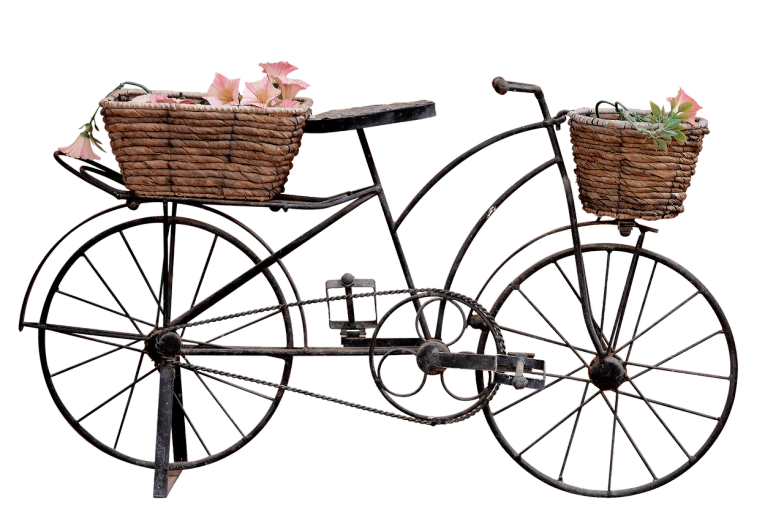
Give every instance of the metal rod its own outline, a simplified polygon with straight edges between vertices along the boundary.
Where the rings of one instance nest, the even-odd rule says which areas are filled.
[[[582,407],[576,415],[575,420],[568,444],[566,450],[563,461],[560,471],[558,479],[559,481],[563,481],[563,476],[565,468],[570,451],[576,431],[579,420],[581,415]],[[589,385],[589,383],[586,383],[582,396],[580,405],[583,406],[585,402],[585,399]]]
[[[143,380],[157,370],[154,368],[141,377],[136,379],[130,384],[125,387],[100,404],[77,420],[75,422],[79,423],[112,401],[126,391],[132,387],[137,383]]]
[[[574,346],[569,346],[568,344],[549,339],[532,334],[528,333],[504,326],[498,325],[499,329],[544,342],[565,347],[569,348],[570,347],[575,350],[587,353],[588,354],[595,354],[595,352],[587,349]]]
[[[200,277],[199,281],[192,300],[191,307],[195,305],[201,287],[213,254],[216,243],[218,238],[218,234],[215,234],[212,242],[202,271]]]
[[[501,413],[522,402],[538,394],[552,386],[564,380],[564,378],[560,378],[545,385],[543,389],[537,390],[507,405],[496,411],[491,413],[493,417]],[[569,376],[583,369],[586,366],[582,365],[577,368],[569,372],[564,376]]]
[[[715,336],[719,334],[724,334],[723,330],[719,330],[690,345],[674,354],[666,358],[655,364],[653,367],[658,367],[663,364],[686,352],[700,344]],[[650,368],[652,369],[647,369],[629,378],[634,379],[647,373],[654,369]]]
[[[647,461],[642,454],[640,450],[623,423],[620,418],[617,414],[615,410],[609,402],[604,392],[600,392],[606,404],[615,417],[615,419],[622,429],[643,463],[653,478],[654,480],[658,479],[650,466]]]
[[[25,322],[23,326],[68,334],[73,333],[79,333],[85,335],[90,335],[111,338],[118,338],[132,340],[137,340],[141,341],[146,339],[146,336],[137,334],[87,328],[61,325],[55,324],[45,324]]]
[[[169,458],[173,404],[173,394],[174,368],[172,364],[164,361],[160,367],[160,376],[156,440],[155,447],[154,480],[153,496],[157,498],[166,498],[169,490]]]
[[[126,317],[124,313],[117,312],[117,311],[102,305],[93,302],[83,298],[65,292],[58,289],[55,293],[61,294],[68,297],[106,311],[110,312],[119,316]],[[138,323],[140,323],[155,327],[152,323],[139,319],[135,317],[129,317],[133,320]]]
[[[534,309],[539,315],[561,339],[572,351],[581,361],[586,368],[588,365],[581,355],[580,355],[551,322],[531,300],[518,286],[516,289],[523,297]]]
[[[113,447],[116,450],[120,437],[127,415],[129,408],[133,395],[135,388],[135,383],[131,388],[124,410]],[[138,377],[142,363],[146,354],[142,353],[140,355],[136,370],[135,371],[134,380],[138,379]]]
[[[130,315],[124,306],[113,291],[109,286],[90,260],[87,256],[86,252],[81,255],[87,262],[98,277],[104,286],[109,292],[115,301],[120,307],[123,311],[126,317],[130,320],[137,332],[142,333],[138,325]]]
[[[271,255],[274,251],[267,242],[262,239],[256,232],[235,218],[217,209],[206,206],[202,204],[194,204],[195,207],[205,210],[220,216],[235,224],[241,228],[260,243]],[[291,275],[282,260],[278,260],[276,263],[284,274],[292,290],[297,301],[302,300],[297,287]],[[298,307],[303,333],[303,344],[306,348],[308,345],[307,322],[304,307]]]
[[[129,243],[122,229],[119,233],[124,243],[144,281],[151,295],[159,308],[161,307],[160,302],[152,288],[150,283]]]
[[[618,309],[610,338],[610,349],[613,350],[617,344],[626,310],[630,293],[639,259],[640,253],[646,232],[641,231],[635,246],[633,257],[631,261]]]
[[[601,393],[601,391],[598,391],[586,400],[579,406],[573,410],[567,415],[560,420],[554,425],[544,433],[517,455],[518,458],[522,456],[522,455],[534,446],[545,437],[571,417],[573,415],[580,411],[583,407],[589,403]]]
[[[267,257],[221,288],[195,305],[178,317],[172,320],[170,326],[178,326],[186,323],[196,318],[217,303],[273,264],[290,253],[351,212],[373,197],[369,195],[358,199],[335,213],[288,244]]]
[[[379,201],[393,244],[394,248],[400,264],[406,283],[410,289],[415,289],[415,285],[401,244],[396,229],[395,223],[380,181],[380,177],[377,170],[363,129],[361,127],[357,132],[363,152],[371,177],[376,188]],[[424,314],[420,313],[421,305],[418,299],[414,299],[413,304],[419,316],[419,323],[426,338],[430,338],[430,332]]]
[[[566,199],[566,209],[571,229],[572,244],[574,245],[574,257],[577,270],[577,280],[580,285],[580,298],[582,302],[583,318],[591,340],[599,353],[599,357],[603,359],[607,356],[607,350],[604,345],[604,337],[599,335],[596,319],[591,311],[591,300],[588,294],[588,287],[585,278],[585,265],[583,261],[582,242],[580,238],[579,223],[577,219],[577,206],[572,187],[572,177],[562,160],[559,164],[561,171],[561,181]],[[534,90],[539,109],[542,113],[542,119],[546,121],[551,119],[549,106],[543,90],[539,88]],[[545,130],[550,141],[550,147],[556,157],[561,157],[561,148],[555,130],[552,126],[547,126]]]

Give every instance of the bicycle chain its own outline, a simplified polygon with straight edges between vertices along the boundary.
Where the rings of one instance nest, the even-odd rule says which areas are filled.
[[[244,318],[255,315],[259,315],[272,311],[293,310],[301,306],[308,306],[368,298],[377,298],[415,295],[420,292],[426,298],[446,297],[460,301],[479,312],[493,334],[499,352],[506,353],[506,343],[497,320],[475,299],[464,293],[441,288],[400,288],[372,291],[366,291],[341,295],[331,295],[327,297],[317,297],[301,300],[296,300],[282,304],[276,304],[227,313],[208,318],[203,318],[161,329],[159,334],[193,328],[226,320]]]
[[[499,354],[505,354],[504,340],[494,319],[479,303],[467,296],[448,290],[433,288],[424,289],[405,289],[378,291],[319,298],[320,299],[301,300],[288,303],[245,311],[204,320],[163,328],[161,334],[167,332],[267,312],[314,304],[369,297],[394,295],[407,293],[413,296],[420,292],[426,296],[444,296],[453,298],[473,306],[484,314],[491,326]],[[258,384],[315,398],[376,414],[413,423],[433,426],[457,423],[473,416],[493,398],[499,389],[499,383],[491,382],[493,389],[475,403],[473,407],[464,414],[450,419],[435,417],[425,419],[393,413],[283,384],[278,384],[246,376],[178,361],[172,359],[168,361],[178,367],[198,373],[208,373]]]
[[[466,421],[463,419],[441,422],[436,417],[431,421],[414,418],[398,412],[392,412],[369,405],[355,402],[327,394],[319,393],[291,385],[280,384],[252,376],[222,370],[186,362],[167,357],[161,359],[179,367],[200,373],[213,375],[259,385],[294,394],[298,394],[310,398],[364,412],[426,427],[446,426]]]

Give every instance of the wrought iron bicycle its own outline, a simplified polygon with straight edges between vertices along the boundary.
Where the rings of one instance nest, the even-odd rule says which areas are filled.
[[[309,118],[307,134],[356,130],[372,181],[370,186],[329,197],[281,195],[267,202],[145,197],[107,185],[100,177],[122,184],[120,174],[90,160],[77,169],[55,152],[56,161],[74,175],[124,202],[82,221],[55,244],[35,270],[22,305],[19,326],[37,329],[41,364],[48,389],[58,409],[77,432],[98,449],[128,463],[154,469],[154,496],[165,497],[182,471],[216,462],[242,448],[266,426],[287,390],[426,426],[454,423],[482,412],[498,442],[520,466],[547,484],[572,493],[613,498],[648,491],[672,480],[693,466],[714,443],[727,421],[737,385],[737,357],[732,331],[717,301],[698,279],[674,261],[642,247],[646,234],[657,231],[632,220],[600,220],[578,223],[573,196],[556,133],[567,117],[565,110],[551,117],[541,87],[497,79],[492,83],[499,95],[511,91],[535,94],[543,120],[499,134],[463,153],[434,176],[417,194],[397,219],[393,218],[365,134],[364,128],[433,117],[436,106],[428,101],[332,111]],[[409,213],[440,180],[471,156],[504,139],[538,129],[547,131],[554,156],[516,181],[485,210],[464,241],[441,288],[419,289],[415,284],[397,231]],[[377,291],[374,280],[346,276],[326,283],[327,297],[303,301],[282,259],[371,199],[378,199],[407,287],[401,290]],[[452,291],[453,281],[469,248],[494,211],[531,180],[549,170],[559,172],[570,223],[536,237],[516,249],[490,275],[475,300]],[[367,356],[375,385],[398,413],[381,410],[288,386],[294,357],[304,356]],[[163,214],[125,221],[94,236],[71,255],[53,279],[37,322],[25,321],[27,303],[41,269],[60,244],[82,226],[106,214],[152,203],[161,204]],[[242,205],[289,211],[343,207],[282,248],[273,249],[248,227],[215,206]],[[513,278],[487,311],[478,301],[502,268],[534,244],[558,234],[569,233],[572,246],[542,259]],[[340,332],[340,347],[309,347],[304,307],[321,303],[345,305],[345,316],[328,324]],[[580,228],[614,225],[624,237],[637,232],[636,244],[581,244]],[[180,206],[197,208],[225,219],[256,240],[252,247],[215,225],[176,214]],[[641,319],[662,278],[668,298],[678,285],[689,290],[654,320]],[[380,317],[360,321],[355,305],[391,295],[403,296]],[[626,409],[646,413],[649,423],[626,424],[618,403],[622,395]],[[217,255],[225,255],[234,271],[216,275],[208,270]],[[621,449],[638,468],[624,477],[617,476]],[[536,347],[537,354],[506,350],[512,338]],[[602,289],[590,295],[588,270],[599,271]],[[288,302],[272,268],[281,272],[296,300]],[[384,375],[393,367],[406,368],[409,376],[393,381]],[[191,278],[196,289],[175,293],[175,281]],[[425,394],[436,388],[450,405],[435,405]],[[658,428],[666,441],[638,442]],[[566,340],[578,328],[586,336],[584,345]],[[473,388],[469,394],[455,385],[466,374]],[[685,430],[675,433],[672,417],[687,418]],[[304,345],[295,346],[295,321],[301,324]],[[142,253],[139,244],[156,245],[157,257]],[[605,414],[605,421],[587,424],[589,412]],[[665,456],[656,446],[668,443],[678,454]],[[249,300],[260,304],[256,309],[238,312]],[[550,334],[532,333],[535,320]],[[112,297],[107,305],[85,293]],[[140,410],[133,399],[155,404]],[[431,375],[441,386],[425,386]],[[613,291],[618,294],[617,305],[609,305]],[[155,449],[148,434],[155,427]],[[556,297],[555,284],[566,293]],[[99,264],[101,254],[112,261]],[[565,320],[566,308],[576,312]]]

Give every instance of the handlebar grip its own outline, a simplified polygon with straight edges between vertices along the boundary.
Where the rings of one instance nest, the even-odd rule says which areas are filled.
[[[493,91],[500,96],[505,96],[508,91],[509,93],[509,82],[502,76],[496,76],[493,80]]]

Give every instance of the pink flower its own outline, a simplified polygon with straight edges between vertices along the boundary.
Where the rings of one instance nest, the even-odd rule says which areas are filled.
[[[293,100],[299,91],[306,89],[309,85],[305,82],[300,80],[295,80],[284,77],[279,77],[279,85],[281,90],[282,96],[284,100]]]
[[[273,86],[272,82],[265,76],[263,79],[256,82],[245,82],[245,89],[241,103],[243,105],[251,105],[259,107],[266,107],[274,105],[277,100],[277,96],[282,92]]]
[[[684,120],[684,122],[692,124],[696,123],[695,119],[697,111],[705,107],[700,106],[696,101],[685,93],[682,88],[679,88],[678,95],[673,99],[675,100],[674,104],[677,110],[680,105],[684,103],[691,102],[692,104],[691,108],[684,113],[691,115],[689,119]],[[672,103],[673,98],[669,97],[666,100]]]
[[[88,132],[82,132],[70,146],[57,148],[58,150],[64,153],[68,156],[77,159],[100,160],[100,157],[96,155],[92,149],[91,142]]]
[[[132,99],[130,103],[135,104],[163,103],[184,104],[195,104],[196,101],[189,99],[178,99],[167,97],[165,94],[155,93],[141,95]]]
[[[302,104],[298,101],[294,100],[284,100],[279,102],[276,106],[278,107],[285,108],[296,108],[300,106]]]
[[[186,99],[188,98],[183,99],[166,97],[165,95],[161,95],[156,101],[158,103],[162,103],[185,104],[196,104],[196,101],[192,99]]]
[[[154,103],[158,102],[158,98],[165,97],[165,95],[153,93],[149,93],[151,94],[146,94],[134,97],[129,103],[135,104],[139,104]]]
[[[272,82],[276,83],[280,83],[279,78],[285,77],[290,73],[298,69],[296,66],[294,66],[287,62],[276,62],[272,63],[259,63]]]
[[[240,79],[229,79],[219,73],[216,73],[214,80],[204,97],[211,105],[239,105],[239,85]]]

